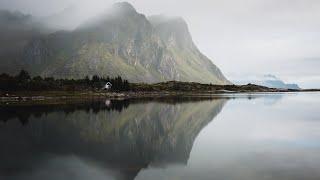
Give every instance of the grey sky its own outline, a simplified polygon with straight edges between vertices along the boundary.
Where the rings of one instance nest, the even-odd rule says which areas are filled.
[[[147,15],[158,14],[163,14],[177,16],[181,16],[188,22],[191,33],[195,42],[203,53],[213,60],[221,69],[228,78],[233,79],[245,78],[248,76],[259,74],[273,74],[288,82],[296,82],[304,88],[316,87],[320,87],[320,0],[199,0],[195,1],[177,0],[128,0],[134,5],[138,11]],[[0,7],[5,9],[18,10],[38,16],[47,16],[60,11],[66,7],[72,5],[76,5],[81,8],[83,16],[78,18],[83,19],[102,11],[117,1],[103,0],[0,0]]]

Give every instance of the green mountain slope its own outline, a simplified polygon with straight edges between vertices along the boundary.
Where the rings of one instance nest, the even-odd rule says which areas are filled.
[[[143,14],[139,14],[129,3],[116,3],[112,9],[103,15],[85,23],[72,32],[57,32],[48,36],[34,40],[26,47],[23,57],[23,66],[34,75],[51,76],[63,78],[79,78],[87,75],[91,76],[96,74],[102,76],[121,76],[132,82],[146,82],[151,83],[171,80],[220,84],[229,84],[229,82],[215,65],[197,49],[192,40],[186,23],[181,19],[165,19],[160,17],[147,19]]]

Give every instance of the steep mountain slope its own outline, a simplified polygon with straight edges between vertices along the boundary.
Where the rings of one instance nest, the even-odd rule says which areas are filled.
[[[214,65],[210,59],[209,59],[200,52],[193,42],[192,38],[188,29],[187,23],[181,18],[168,18],[161,16],[153,16],[148,19],[153,25],[163,41],[166,45],[166,48],[168,51],[177,62],[177,69],[179,73],[180,77],[182,81],[190,81],[189,79],[196,78],[198,82],[206,82],[204,83],[212,82],[224,84],[228,82],[227,81],[217,66]]]
[[[23,58],[23,66],[33,74],[39,74],[43,76],[49,76],[73,78],[83,77],[87,75],[114,76],[120,75],[132,82],[158,82],[172,80],[220,84],[229,84],[229,82],[215,65],[197,49],[192,40],[186,23],[181,19],[165,19],[160,17],[161,21],[154,21],[154,17],[149,20],[142,14],[139,14],[129,3],[116,3],[113,8],[102,16],[96,18],[85,23],[72,32],[58,32],[31,42],[26,49]]]

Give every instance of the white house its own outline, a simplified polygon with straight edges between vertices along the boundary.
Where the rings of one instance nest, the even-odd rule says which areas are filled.
[[[107,82],[104,87],[104,90],[107,90],[111,89],[112,85],[110,82]]]

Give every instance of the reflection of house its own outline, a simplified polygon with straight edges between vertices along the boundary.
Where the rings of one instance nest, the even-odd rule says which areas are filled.
[[[110,82],[107,82],[105,86],[104,85],[104,90],[108,90],[111,89],[112,85]]]
[[[111,101],[107,99],[105,102],[105,105],[109,107],[111,105]]]

